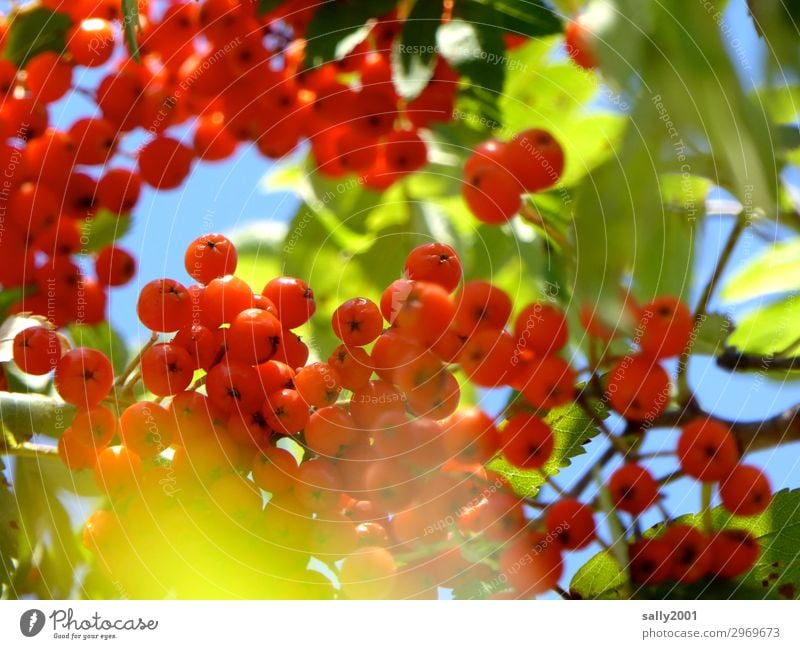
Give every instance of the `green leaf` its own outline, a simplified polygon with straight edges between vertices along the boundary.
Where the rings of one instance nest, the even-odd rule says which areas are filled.
[[[610,552],[604,550],[589,559],[575,574],[570,584],[570,596],[579,599],[619,599],[624,591],[626,583],[626,575],[617,561]]]
[[[800,337],[800,300],[795,296],[782,301],[752,311],[738,323],[736,329],[728,340],[728,344],[742,352],[754,354],[766,355],[779,352],[788,347]]]
[[[116,373],[121,373],[129,362],[129,354],[126,344],[117,332],[106,321],[95,325],[69,324],[66,329],[73,342],[79,347],[90,347],[101,351],[106,354],[111,361]]]
[[[791,241],[777,244],[765,251],[732,276],[726,283],[721,293],[721,297],[730,304],[772,294],[800,290],[800,238]]]
[[[131,225],[131,218],[127,215],[117,215],[105,209],[101,209],[94,216],[83,221],[80,226],[81,234],[81,244],[83,252],[97,252],[114,242],[126,234]]]
[[[130,55],[133,60],[138,63],[140,62],[139,49],[137,34],[141,27],[140,22],[138,0],[122,0],[122,5],[123,17],[122,17],[125,41],[127,47]]]
[[[305,63],[307,67],[318,66],[344,56],[366,37],[370,30],[372,20],[388,12],[396,6],[398,0],[375,0],[343,3],[336,0],[324,0],[314,14],[308,26],[306,37]]]
[[[725,315],[712,313],[704,316],[697,325],[690,340],[688,354],[710,356],[716,356],[724,350],[728,338],[733,328],[733,322]]]
[[[531,37],[545,36],[557,33],[563,30],[562,22],[555,12],[539,0],[526,0],[522,2],[518,0],[464,0],[463,5],[477,4],[490,8],[496,24],[501,24],[503,29],[511,33]],[[456,3],[457,11],[462,11],[461,3]]]
[[[527,497],[534,497],[545,481],[545,476],[554,476],[570,465],[573,458],[585,453],[584,446],[599,432],[594,423],[577,403],[551,410],[545,419],[551,427],[554,435],[554,449],[551,457],[541,470],[533,471],[520,469],[511,465],[501,456],[491,461],[487,467],[506,477],[517,494]]]
[[[454,19],[440,27],[437,33],[437,42],[440,53],[468,84],[462,89],[476,102],[480,113],[499,124],[501,116],[498,107],[498,102],[502,94],[506,75],[507,58],[501,31],[491,23],[488,17],[471,16],[470,20]]]
[[[70,18],[63,13],[53,12],[38,5],[14,13],[9,26],[3,57],[13,62],[19,67],[23,67],[28,60],[40,53],[48,51],[62,53],[66,48],[66,35],[72,24]]]
[[[750,93],[750,97],[759,107],[764,109],[775,123],[784,123],[793,122],[800,111],[800,88],[796,85],[782,84],[778,86],[757,89]]]
[[[0,392],[0,423],[6,431],[10,432],[17,442],[27,441],[34,434],[42,434],[52,437],[60,437],[71,421],[74,413],[74,407],[55,398],[36,394],[24,394],[4,392]]]
[[[404,23],[403,29],[392,50],[392,72],[393,82],[398,94],[406,99],[413,99],[423,90],[433,75],[436,57],[436,33],[441,23],[442,7],[439,3],[422,0],[418,0]]]

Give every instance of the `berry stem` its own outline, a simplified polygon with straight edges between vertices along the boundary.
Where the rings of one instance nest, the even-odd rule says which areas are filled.
[[[119,387],[123,385],[130,376],[139,366],[143,354],[158,341],[158,334],[153,332],[150,338],[143,346],[129,364],[119,376],[116,381],[116,386]]]
[[[703,528],[706,533],[712,532],[713,528],[712,503],[713,483],[709,482],[703,482],[701,489],[701,502],[702,522]]]
[[[39,458],[47,456],[54,457],[58,457],[58,452],[56,447],[54,446],[29,442],[24,442],[20,444],[9,444],[5,439],[0,442],[0,454],[5,455],[12,455],[18,457]]]

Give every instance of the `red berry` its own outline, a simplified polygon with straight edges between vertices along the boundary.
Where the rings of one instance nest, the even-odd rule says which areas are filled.
[[[462,188],[462,194],[471,212],[481,221],[488,224],[498,225],[509,221],[519,210],[522,204],[520,183],[508,170],[501,166],[490,162],[484,162],[480,164],[475,164],[471,173],[465,176]]]
[[[282,448],[268,447],[255,457],[252,468],[253,480],[258,487],[272,494],[282,494],[291,490],[294,482],[298,466],[294,456]]]
[[[373,366],[370,356],[362,347],[349,347],[343,344],[334,349],[327,361],[329,366],[334,370],[340,381],[343,388],[354,391],[365,387],[371,378],[373,371]]]
[[[457,362],[475,385],[489,388],[508,383],[512,367],[512,360],[515,349],[513,338],[503,330],[497,330],[487,327],[482,327],[470,336],[464,344],[457,358]]]
[[[271,300],[277,309],[282,325],[287,328],[293,329],[306,323],[316,311],[316,305],[313,292],[306,283],[299,279],[290,277],[279,277],[270,281],[261,293]]]
[[[258,373],[252,366],[230,362],[221,362],[210,369],[206,378],[206,389],[208,398],[212,405],[225,415],[229,415],[234,412],[251,412],[260,408],[266,399],[260,383]]]
[[[647,585],[657,585],[669,579],[671,566],[670,557],[672,547],[661,539],[649,538],[637,540],[630,545],[629,551],[631,579],[636,583]]]
[[[199,299],[201,311],[202,324],[215,330],[219,325],[232,323],[239,313],[253,306],[254,298],[251,288],[245,281],[232,275],[228,275],[224,277],[211,280],[207,286],[203,289]]]
[[[505,291],[484,280],[471,280],[465,283],[455,299],[456,307],[455,322],[459,330],[466,334],[473,332],[477,327],[484,325],[497,329],[502,329],[507,323],[512,311],[512,301]]]
[[[116,214],[126,214],[134,208],[138,201],[141,189],[141,179],[136,172],[121,168],[108,170],[100,179],[97,185],[96,195],[98,203],[103,207]]]
[[[679,355],[683,352],[689,342],[694,326],[694,318],[686,306],[677,299],[672,297],[661,297],[641,307],[639,311],[638,343],[644,355],[654,358],[667,358]]]
[[[668,561],[670,578],[683,583],[694,583],[705,576],[711,566],[711,558],[708,549],[708,539],[697,528],[687,525],[673,524],[668,527],[666,531],[660,538],[671,550]]]
[[[573,550],[583,548],[594,540],[596,533],[596,529],[592,510],[589,506],[585,505],[574,499],[567,498],[557,502],[548,509],[545,519],[545,523],[549,532],[557,536],[563,548]]]
[[[113,155],[116,144],[116,129],[111,123],[102,118],[87,118],[77,119],[71,126],[68,133],[76,148],[75,159],[75,164],[98,165],[106,163]]]
[[[709,571],[712,575],[728,579],[734,578],[744,574],[754,566],[760,554],[760,549],[758,540],[745,530],[728,529],[720,531],[714,534],[709,541],[708,553],[711,559]]]
[[[116,499],[131,495],[139,491],[139,484],[143,471],[142,462],[139,456],[123,446],[113,446],[105,449],[98,454],[94,469],[94,478],[97,486],[111,497]]]
[[[500,569],[510,585],[521,595],[529,596],[542,594],[555,587],[563,572],[563,562],[557,543],[553,541],[549,541],[545,535],[540,533],[530,533],[511,542],[505,547],[500,557]]]
[[[95,447],[85,445],[78,440],[71,427],[68,427],[59,439],[57,446],[57,451],[60,458],[66,467],[73,471],[77,471],[94,467],[97,460],[97,451]]]
[[[114,46],[114,36],[112,26],[108,21],[97,18],[89,18],[78,22],[67,34],[66,41],[67,49],[76,64],[88,67],[97,67],[106,63],[113,54]]]
[[[554,439],[549,425],[541,419],[533,415],[517,415],[509,420],[501,432],[502,449],[506,458],[512,465],[525,469],[541,469],[550,458],[554,447]]]
[[[422,281],[437,284],[451,293],[456,289],[462,278],[462,269],[460,261],[454,249],[446,244],[434,242],[418,246],[409,253],[405,263],[405,274],[408,279],[414,281]]]
[[[217,338],[212,331],[201,325],[193,325],[179,330],[171,342],[175,345],[181,347],[187,351],[192,359],[193,369],[201,369],[208,370],[214,362],[224,351],[221,347]]]
[[[169,447],[172,441],[174,425],[170,414],[163,407],[156,403],[148,401],[141,401],[130,406],[123,411],[120,417],[120,438],[125,447],[134,452],[143,458],[153,457]]]
[[[596,57],[590,45],[589,34],[582,20],[581,16],[577,20],[573,20],[568,23],[565,30],[565,38],[567,54],[574,63],[585,69],[597,68],[598,64]]]
[[[527,402],[536,408],[550,409],[565,405],[574,399],[576,379],[575,374],[567,362],[556,356],[549,356],[538,361],[534,361],[526,368],[522,379],[521,390]]]
[[[305,440],[309,449],[320,455],[331,457],[339,457],[342,451],[354,442],[361,432],[357,426],[353,418],[345,409],[338,406],[330,406],[318,409],[310,417],[304,431]]]
[[[266,417],[267,423],[274,431],[284,434],[294,434],[304,429],[309,419],[309,407],[297,390],[289,389],[282,389],[269,394],[267,401]]]
[[[113,411],[103,405],[96,405],[89,408],[81,408],[76,412],[71,425],[72,433],[82,445],[98,450],[105,448],[112,440],[117,428],[117,418]]]
[[[449,457],[457,459],[465,464],[485,464],[495,456],[500,448],[500,435],[491,417],[477,407],[469,407],[454,412],[445,422],[442,437],[442,444]]]
[[[771,485],[766,475],[758,468],[746,465],[740,465],[735,468],[720,485],[720,496],[723,506],[734,515],[743,516],[751,516],[765,511],[769,506],[772,500]]]
[[[641,514],[655,503],[658,497],[658,484],[647,469],[637,464],[628,463],[624,465],[615,471],[610,478],[608,485],[612,500],[617,508],[633,515]]]
[[[223,277],[227,275],[231,275],[235,272],[238,258],[235,246],[230,240],[221,234],[211,233],[202,236],[194,240],[187,248],[185,255],[185,267],[189,275],[199,283],[207,284],[214,279]]]
[[[343,593],[350,599],[356,600],[367,599],[382,599],[390,596],[396,577],[397,568],[392,554],[383,547],[362,547],[347,556],[342,563],[339,572],[339,578]]]
[[[452,323],[455,309],[447,291],[438,285],[426,282],[411,282],[406,286],[408,290],[390,299],[397,308],[394,312],[394,324],[410,337],[422,342],[433,342],[439,339],[449,328]]]
[[[508,166],[516,180],[528,192],[536,192],[544,190],[555,184],[562,175],[564,167],[564,154],[561,147],[551,134],[540,129],[533,129],[517,134],[508,145],[506,151],[506,158]]]
[[[739,457],[736,441],[726,426],[716,421],[708,419],[697,419],[686,425],[683,429],[677,445],[677,454],[683,471],[688,475],[704,482],[717,482],[723,479],[731,473],[738,463]]]
[[[168,343],[161,343],[151,347],[144,352],[141,358],[141,365],[142,379],[145,386],[149,391],[158,396],[167,396],[176,394],[186,389],[191,382],[194,371],[194,366],[191,356],[183,347]]]
[[[653,360],[643,357],[626,357],[610,370],[608,376],[607,394],[612,407],[621,415],[631,421],[642,422],[655,419],[664,411],[669,402],[670,388],[669,377],[664,369]]]
[[[337,308],[332,317],[332,327],[335,335],[347,345],[357,347],[367,345],[375,340],[380,334],[383,328],[383,319],[377,304],[365,298],[352,298]]]
[[[314,363],[301,369],[294,378],[295,387],[307,404],[319,408],[334,404],[341,390],[339,380],[334,371],[325,363]]]
[[[57,52],[41,52],[27,62],[25,67],[26,73],[25,85],[38,102],[45,104],[53,102],[61,98],[69,91],[72,84],[72,66],[67,62]]]
[[[13,345],[13,355],[16,365],[25,373],[35,375],[45,375],[55,368],[62,354],[61,342],[56,332],[45,326],[35,326],[24,329],[15,335]]]
[[[137,313],[141,322],[148,328],[157,332],[173,332],[191,324],[192,314],[192,304],[189,293],[184,285],[172,279],[158,279],[150,282],[143,287],[138,298]]]
[[[95,272],[101,285],[106,286],[121,286],[127,284],[133,277],[136,271],[136,262],[134,257],[124,249],[113,246],[106,246],[99,252],[95,261]]]
[[[555,306],[544,303],[533,303],[523,308],[516,318],[514,328],[514,335],[518,343],[522,348],[530,350],[538,355],[551,355],[557,353],[566,345],[568,338],[568,332],[565,314]]]
[[[59,395],[67,402],[77,406],[90,407],[97,404],[105,398],[112,388],[114,377],[114,371],[110,361],[103,353],[97,350],[88,348],[76,348],[65,353],[61,358],[56,366],[54,382]]]
[[[294,491],[298,501],[310,511],[318,513],[326,513],[336,509],[341,501],[342,489],[342,477],[337,465],[326,459],[321,458],[304,461],[299,467],[296,473],[296,480],[294,486]]]
[[[139,152],[138,163],[139,174],[142,180],[156,189],[167,190],[179,187],[190,173],[194,155],[193,151],[173,138],[160,136],[148,142]]]
[[[386,163],[391,171],[403,174],[411,173],[424,167],[427,162],[427,146],[415,130],[395,130],[386,137],[385,144],[385,155]]]
[[[281,323],[274,315],[260,309],[250,308],[240,312],[233,320],[226,336],[229,357],[234,361],[252,365],[263,363],[274,357],[280,345],[283,331]]]

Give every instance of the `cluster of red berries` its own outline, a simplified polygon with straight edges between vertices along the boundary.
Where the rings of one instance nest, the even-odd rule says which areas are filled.
[[[550,302],[525,305],[506,329],[513,311],[510,296],[486,281],[464,281],[456,252],[444,243],[427,243],[409,252],[403,277],[386,288],[378,304],[362,296],[345,301],[334,311],[330,325],[341,343],[324,362],[309,362],[309,349],[293,331],[316,313],[314,293],[300,278],[275,277],[257,294],[235,274],[238,253],[224,235],[208,234],[193,241],[185,253],[185,268],[196,285],[161,278],[142,287],[137,310],[141,322],[155,334],[129,369],[116,379],[110,361],[97,349],[69,349],[65,339],[47,325],[25,329],[14,338],[14,358],[21,370],[34,374],[53,372],[56,391],[78,411],[59,441],[60,457],[73,470],[91,469],[110,502],[87,521],[85,542],[127,586],[152,595],[139,570],[127,569],[134,541],[158,533],[165,517],[183,521],[181,552],[196,553],[236,543],[285,596],[323,596],[328,586],[305,570],[310,555],[337,569],[344,597],[435,597],[438,585],[458,589],[480,583],[485,597],[535,596],[556,586],[563,572],[563,552],[586,547],[597,535],[592,507],[568,497],[550,505],[538,522],[529,520],[524,501],[487,464],[499,454],[520,470],[542,470],[554,452],[554,435],[543,414],[576,399],[576,375],[560,354],[569,340],[565,314]],[[771,499],[769,484],[758,470],[738,465],[739,455],[729,431],[714,421],[687,424],[677,451],[685,473],[705,481],[720,481],[722,503],[735,514],[748,515],[763,511]],[[653,539],[631,545],[634,579],[654,584],[660,574],[687,582],[689,575],[731,577],[758,548],[749,537],[723,533],[707,538],[695,529],[676,555],[676,544]],[[681,352],[690,337],[679,301],[664,298],[640,308],[636,360],[660,371],[658,359]],[[636,517],[657,502],[659,484],[643,466],[629,462],[612,474],[608,486],[615,507]],[[480,387],[512,386],[523,400],[500,424],[477,407],[460,408],[459,370]],[[634,422],[651,399],[651,383],[629,367],[608,382],[611,405],[620,391],[628,395],[618,412]],[[730,549],[736,558],[725,564],[689,564],[698,537]],[[159,568],[159,580],[173,585],[181,580],[174,557]],[[468,548],[478,539],[496,548],[478,562]],[[672,560],[655,564],[657,547],[668,547]]]
[[[521,208],[523,194],[546,190],[557,183],[564,170],[564,153],[559,143],[546,131],[539,129],[531,129],[518,134],[508,142],[492,139],[484,142],[476,147],[465,165],[462,191],[464,198],[473,214],[482,222],[490,224],[501,224],[510,220]]]

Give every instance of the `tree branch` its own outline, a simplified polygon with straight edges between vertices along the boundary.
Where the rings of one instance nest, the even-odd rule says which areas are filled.
[[[777,370],[781,371],[800,370],[800,356],[783,357],[776,355],[761,355],[749,354],[740,351],[732,347],[728,347],[716,359],[717,365],[721,368],[733,371],[762,370]]]

